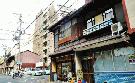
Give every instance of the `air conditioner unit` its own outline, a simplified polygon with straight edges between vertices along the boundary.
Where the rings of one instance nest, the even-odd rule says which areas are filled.
[[[119,35],[120,31],[124,30],[123,29],[123,28],[120,22],[116,23],[111,25],[112,36],[117,35]]]

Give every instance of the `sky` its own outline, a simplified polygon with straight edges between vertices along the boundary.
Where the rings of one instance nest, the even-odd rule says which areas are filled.
[[[35,18],[38,12],[40,12],[41,9],[45,9],[49,4],[50,2],[51,4],[52,0],[0,0],[0,14],[1,12],[0,17],[0,56],[4,54],[4,49],[2,48],[10,48],[12,49],[16,42],[17,41],[13,41],[13,36],[15,32],[19,26],[19,15],[17,15],[14,13],[21,14],[22,14],[22,19],[24,23],[22,25],[22,30],[26,28]],[[31,38],[32,40],[32,36],[31,36],[34,31],[34,28],[35,24],[33,23],[26,31],[27,34],[21,36],[22,51],[23,50],[32,50],[32,44],[28,43],[28,42]],[[68,1],[67,6],[69,6],[74,3],[75,4],[71,7],[73,8],[77,8],[83,4],[84,4],[84,1],[82,0],[69,0],[69,3]],[[55,2],[54,3],[63,5],[67,0],[55,0]],[[27,45],[24,44],[26,44],[27,42]]]
[[[0,14],[1,12],[0,17],[0,55],[2,55],[4,51],[3,52],[3,48],[7,48],[10,47],[12,48],[16,42],[14,40],[14,42],[12,41],[14,32],[10,32],[12,31],[16,31],[19,26],[19,19],[18,21],[19,15],[13,14],[15,13],[20,14],[21,12],[22,16],[22,19],[24,23],[22,25],[22,29],[24,29],[34,20],[36,15],[41,9],[45,8],[48,4],[47,2],[51,2],[48,0],[0,0]],[[34,24],[27,30],[28,34],[30,33],[30,34],[32,33],[34,28]],[[25,37],[25,40],[27,39],[26,37],[28,37],[31,35],[24,35]],[[21,37],[24,38],[23,36]]]

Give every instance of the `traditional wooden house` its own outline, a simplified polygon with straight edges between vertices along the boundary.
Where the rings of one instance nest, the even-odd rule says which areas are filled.
[[[135,14],[134,10],[133,12],[134,7],[133,6],[135,3],[134,1],[122,0],[92,0],[76,11],[69,14],[55,24],[49,28],[52,33],[53,31],[54,35],[54,53],[50,55],[51,59],[51,78],[53,78],[54,73],[56,73],[58,77],[59,80],[64,80],[63,75],[64,77],[64,73],[70,72],[72,73],[72,77],[76,77],[78,81],[79,80],[85,80],[89,83],[102,83],[106,81],[109,82],[117,82],[126,81],[123,78],[127,77],[127,79],[130,83],[132,77],[134,80],[134,75],[133,73],[135,68],[134,63],[135,50],[134,35],[135,32],[133,27],[134,27],[135,17],[135,16],[132,15]],[[130,13],[132,12],[133,14]]]

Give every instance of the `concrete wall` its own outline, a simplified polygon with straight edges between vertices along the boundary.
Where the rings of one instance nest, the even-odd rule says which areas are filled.
[[[41,30],[42,30],[42,24],[44,19],[43,19],[43,14],[41,14],[43,11],[40,11],[37,16],[40,15],[40,16],[38,17],[38,19],[36,20],[36,22],[35,22],[35,29],[33,34],[34,34],[34,37],[33,37],[33,52],[38,54],[38,55],[42,55],[43,53],[42,53],[42,47],[43,47],[42,41],[43,42],[43,37],[42,36]],[[41,14],[41,15],[40,14]]]
[[[135,0],[124,0],[126,5],[127,11],[128,16],[130,24],[130,28],[135,28]]]

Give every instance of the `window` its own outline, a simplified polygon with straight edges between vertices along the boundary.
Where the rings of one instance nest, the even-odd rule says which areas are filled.
[[[114,70],[113,67],[113,62],[111,52],[111,50],[107,50],[109,51],[103,51],[101,56],[104,56],[103,61],[104,70],[107,71],[113,71]]]
[[[60,27],[59,40],[63,39],[64,38],[69,37],[71,34],[71,21],[70,21],[66,23]]]
[[[43,50],[43,51],[45,54],[46,56],[47,52],[47,49]]]
[[[58,36],[59,38],[58,34],[58,30],[56,30],[54,34],[54,45],[56,49],[58,46]]]
[[[64,26],[63,24],[60,28],[59,36],[59,40],[62,40],[64,37],[64,32],[63,34],[64,30]]]
[[[58,36],[57,38],[56,31],[55,31],[55,41],[56,41],[56,39],[58,38],[59,41],[65,38],[70,37],[73,34],[73,35],[77,33],[77,27],[72,27],[72,25],[73,25],[77,23],[77,20],[76,19],[73,19],[73,20],[66,22],[66,23],[60,26]],[[74,28],[72,32],[72,28]],[[57,43],[57,42],[54,42]],[[56,44],[55,44],[56,45]]]
[[[66,29],[70,28],[71,24],[71,21],[67,22],[65,25],[65,29]]]
[[[47,23],[47,18],[44,22],[43,20],[43,24],[46,25]]]
[[[50,45],[50,40],[48,40],[47,43],[47,45]]]
[[[47,36],[47,33],[44,35],[43,36],[46,40]]]
[[[43,30],[47,30],[48,25],[44,25],[43,28]]]
[[[94,70],[95,72],[100,71],[100,72],[107,71],[116,71],[114,72],[119,71],[134,71],[135,67],[134,64],[130,64],[129,59],[129,55],[135,54],[135,52],[134,48],[129,47],[125,47],[123,48],[119,48],[112,50],[104,51],[100,52],[96,52],[95,55],[96,60],[94,64]]]
[[[46,48],[47,45],[47,41],[46,41],[43,43]]]
[[[96,60],[95,64],[94,65],[94,70],[97,71],[114,71],[113,61],[112,57],[113,59],[112,54],[112,50],[106,50],[108,51],[96,52],[94,53]]]
[[[72,21],[72,25],[75,25],[77,23],[77,19],[73,19]]]

